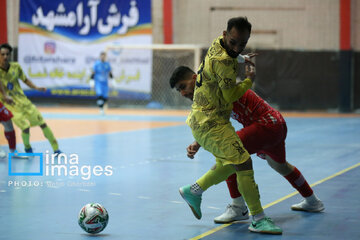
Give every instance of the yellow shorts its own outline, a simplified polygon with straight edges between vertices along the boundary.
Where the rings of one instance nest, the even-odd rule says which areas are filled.
[[[45,123],[45,122],[41,114],[35,106],[35,105],[31,104],[27,104],[25,108],[23,105],[20,109],[12,105],[11,105],[7,108],[13,113],[13,117],[12,120],[15,124],[17,126],[22,130],[24,130],[30,127],[37,126],[39,126]]]
[[[204,149],[210,152],[215,156],[217,161],[221,161],[223,165],[232,164],[241,164],[248,160],[250,156],[246,149],[244,148],[242,143],[240,139],[236,133],[234,127],[229,122],[228,124],[219,126],[212,128],[207,132],[194,131],[192,132],[195,139]]]

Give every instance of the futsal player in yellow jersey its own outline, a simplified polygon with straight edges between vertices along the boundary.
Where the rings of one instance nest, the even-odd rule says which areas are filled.
[[[211,186],[219,183],[225,180],[232,174],[236,172],[239,191],[241,192],[248,206],[253,217],[249,230],[255,232],[274,234],[282,234],[282,229],[276,226],[270,218],[265,216],[263,209],[260,202],[260,197],[258,189],[254,179],[254,173],[252,167],[252,161],[249,154],[243,146],[241,141],[230,122],[230,115],[233,107],[232,103],[241,97],[252,85],[255,75],[254,69],[251,65],[246,67],[246,72],[247,78],[239,84],[236,84],[237,70],[238,65],[237,58],[247,44],[251,31],[251,25],[245,17],[231,18],[228,22],[227,30],[223,32],[223,35],[214,40],[206,55],[205,59],[200,66],[195,84],[195,89],[193,99],[192,109],[187,119],[187,124],[191,127],[194,138],[202,147],[213,154],[216,158],[216,165],[193,184],[184,186],[180,188],[180,193],[192,210],[195,216],[200,219],[202,214],[200,209],[202,193]]]
[[[59,149],[58,144],[51,130],[45,122],[41,114],[32,102],[27,98],[22,89],[19,82],[19,79],[31,88],[41,91],[46,91],[46,88],[40,88],[33,84],[25,75],[20,65],[16,62],[9,62],[10,55],[12,51],[12,47],[6,43],[1,45],[0,46],[0,80],[5,88],[6,94],[11,97],[14,103],[10,104],[6,102],[3,104],[12,112],[13,116],[12,120],[22,131],[22,137],[25,148],[25,152],[29,153],[33,152],[30,142],[30,127],[36,126],[40,126],[44,135],[49,141],[55,154],[62,153]]]

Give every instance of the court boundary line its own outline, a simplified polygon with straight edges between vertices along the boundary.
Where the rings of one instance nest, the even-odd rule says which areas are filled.
[[[315,182],[309,186],[313,187],[329,180],[345,173],[360,166],[360,162],[340,171],[327,177]],[[233,224],[237,222],[238,221],[233,221],[235,222],[224,224],[223,224],[204,233],[197,236],[189,239],[190,240],[198,240],[210,235],[216,232]],[[263,206],[263,209],[266,209],[287,199],[299,194],[298,190],[293,192],[281,198]]]

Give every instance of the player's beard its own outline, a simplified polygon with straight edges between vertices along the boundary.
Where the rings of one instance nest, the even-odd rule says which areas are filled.
[[[238,57],[240,53],[238,53],[228,48],[229,47],[225,47],[226,50],[228,55],[233,58],[237,58]],[[226,44],[224,45],[226,46]]]
[[[223,41],[224,45],[224,47],[228,55],[233,58],[237,58],[239,56],[240,52],[238,53],[230,49],[227,44],[226,41]]]

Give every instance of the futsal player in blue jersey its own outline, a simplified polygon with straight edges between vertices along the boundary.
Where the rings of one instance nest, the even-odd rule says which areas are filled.
[[[93,79],[95,83],[95,90],[97,98],[96,102],[98,106],[100,109],[100,113],[104,115],[104,105],[106,105],[108,98],[108,93],[109,89],[108,78],[113,78],[113,75],[112,75],[110,63],[106,60],[106,54],[105,52],[101,52],[100,56],[100,60],[96,61],[93,68],[93,72],[91,76],[91,79]]]

